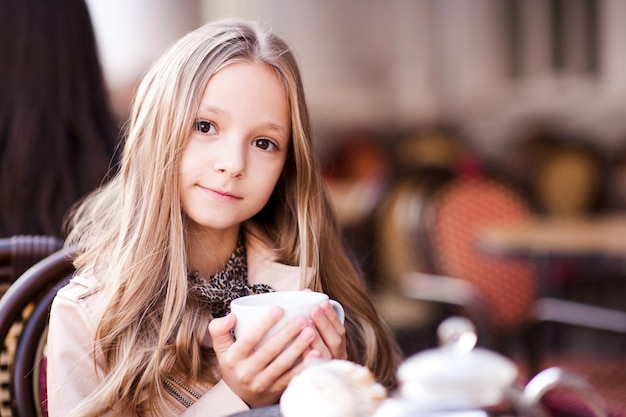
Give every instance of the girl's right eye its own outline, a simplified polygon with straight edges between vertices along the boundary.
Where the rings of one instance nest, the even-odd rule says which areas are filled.
[[[215,133],[215,127],[212,122],[200,120],[194,122],[194,129],[202,133],[208,133],[210,134]]]

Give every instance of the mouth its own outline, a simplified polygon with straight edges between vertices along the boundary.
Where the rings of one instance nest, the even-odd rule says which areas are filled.
[[[198,185],[201,189],[218,198],[224,200],[239,200],[242,198],[226,190],[221,189],[209,188]]]

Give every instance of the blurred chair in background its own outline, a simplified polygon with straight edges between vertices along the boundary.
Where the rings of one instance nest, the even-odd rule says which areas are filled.
[[[74,255],[73,249],[61,249],[40,261],[19,277],[0,300],[0,340],[2,340],[2,358],[0,396],[1,400],[0,417],[43,417],[47,416],[46,393],[46,370],[45,347],[49,309],[57,290],[69,280],[74,270],[71,260]]]
[[[54,236],[39,236],[19,235],[0,239],[0,304],[2,304],[1,298],[22,274],[32,266],[49,255],[61,249],[64,241]],[[10,382],[9,370],[13,363],[17,335],[23,332],[22,313],[6,324],[11,326],[6,330],[7,334],[2,339],[6,341],[0,349],[0,387],[8,387]],[[10,405],[11,397],[9,392],[5,389],[0,389],[0,417],[10,416]],[[28,310],[24,314],[29,315]]]
[[[607,160],[595,143],[594,138],[567,132],[562,127],[538,125],[531,128],[516,140],[508,157],[510,176],[516,182],[527,197],[533,211],[546,216],[571,217],[576,216],[588,216],[602,209],[607,175]]]
[[[410,354],[416,351],[434,344],[435,327],[440,321],[440,312],[428,305],[407,297],[402,292],[400,277],[410,271],[433,272],[435,267],[428,237],[425,219],[425,210],[430,200],[437,191],[455,177],[455,173],[450,169],[435,167],[421,167],[405,173],[393,181],[377,212],[375,242],[377,266],[376,274],[377,280],[373,293],[378,307],[383,317],[395,333],[406,354]],[[419,330],[424,335],[418,336],[413,333]]]
[[[35,263],[54,252],[62,248],[63,244],[62,240],[53,236],[41,236],[19,235],[5,238],[0,238],[0,296],[5,293],[8,288],[18,277]]]
[[[430,243],[426,221],[426,209],[432,198],[439,190],[455,178],[456,174],[449,169],[433,167],[422,167],[406,173],[394,180],[379,207],[376,225],[378,238],[376,245],[379,252],[379,259],[378,272],[383,288],[387,283],[398,284],[397,278],[403,273],[410,271],[434,272],[436,268]]]
[[[119,130],[109,108],[108,100],[89,12],[83,0],[0,0],[0,236],[23,235],[27,234],[61,236],[63,217],[72,204],[101,183],[107,172],[118,138]]]
[[[489,307],[489,313],[482,316],[480,321],[489,331],[488,335],[497,350],[503,351],[509,335],[514,330],[519,330],[526,320],[527,313],[536,296],[536,282],[532,265],[528,260],[500,257],[494,257],[481,253],[477,245],[476,237],[480,230],[487,225],[510,222],[530,216],[531,212],[526,201],[515,190],[504,183],[484,176],[461,177],[440,191],[429,208],[428,231],[437,267],[438,274],[463,279],[477,288]]]
[[[544,123],[531,125],[530,130],[519,137],[510,154],[511,164],[515,177],[526,196],[535,214],[550,221],[557,222],[583,222],[605,215],[608,202],[606,198],[612,194],[609,188],[608,180],[610,171],[607,157],[600,149],[593,136],[572,132],[570,127]],[[583,292],[588,294],[589,287],[585,284],[591,277],[595,287],[591,293],[597,294],[595,302],[603,298],[600,281],[605,280],[607,274],[618,268],[620,262],[611,261],[611,266],[606,262],[600,267],[597,257],[568,256],[550,257],[545,256],[541,269],[545,279],[548,274],[550,279],[563,292],[569,292],[569,298],[589,299],[586,295],[582,298],[574,294],[584,288]],[[612,286],[612,277],[607,284],[602,286],[608,288]]]
[[[580,216],[586,216],[598,210],[602,190],[606,176],[603,162],[598,152],[587,146],[570,144],[569,146],[564,146],[550,154],[535,174],[533,185],[533,190],[542,212],[549,216],[567,217]]]
[[[459,135],[449,126],[427,126],[405,135],[395,145],[391,153],[391,166],[393,170],[385,194],[376,210],[374,238],[371,245],[376,251],[374,296],[383,317],[393,330],[405,353],[409,354],[435,344],[434,334],[441,317],[439,309],[403,296],[399,278],[409,271],[433,272],[434,264],[425,226],[425,208],[434,194],[455,177],[467,150]]]

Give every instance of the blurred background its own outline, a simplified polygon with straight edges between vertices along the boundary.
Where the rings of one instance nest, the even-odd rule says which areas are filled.
[[[412,128],[425,123],[453,122],[467,132],[467,138],[488,155],[505,152],[510,141],[531,122],[545,119],[596,135],[595,143],[609,149],[620,148],[626,128],[621,112],[626,100],[626,32],[622,23],[626,17],[626,7],[621,0],[394,0],[382,2],[374,0],[313,1],[247,0],[88,0],[100,45],[102,59],[120,116],[125,113],[127,96],[143,71],[162,49],[178,37],[201,24],[222,16],[241,16],[264,21],[285,37],[297,51],[306,85],[310,107],[321,137],[326,140],[338,129],[357,126],[389,133]]]

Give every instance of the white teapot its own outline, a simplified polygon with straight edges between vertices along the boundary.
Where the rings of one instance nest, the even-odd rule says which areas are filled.
[[[587,402],[597,417],[606,417],[606,413],[594,392],[584,378],[559,368],[549,368],[540,372],[527,383],[525,387],[519,387],[515,384],[518,374],[517,366],[509,359],[495,352],[476,346],[477,338],[475,327],[470,320],[462,317],[451,317],[441,323],[437,331],[441,347],[420,352],[403,361],[398,370],[399,390],[379,407],[375,417],[403,417],[440,414],[468,417],[488,417],[488,409],[508,402],[522,415],[534,417],[545,417],[549,415],[540,403],[543,396],[550,389],[560,387],[576,392]]]

